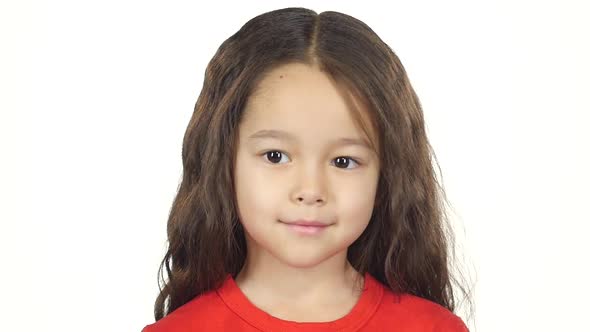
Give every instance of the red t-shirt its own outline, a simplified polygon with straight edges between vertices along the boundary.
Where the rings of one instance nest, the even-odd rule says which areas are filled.
[[[229,274],[219,289],[210,291],[196,297],[153,324],[146,326],[141,332],[177,332],[200,331],[257,331],[280,332],[299,331],[312,332],[339,331],[343,332],[364,331],[398,331],[468,332],[467,327],[460,318],[439,304],[410,294],[395,296],[393,292],[366,272],[363,292],[352,310],[345,316],[331,322],[299,322],[283,320],[268,314],[251,303]]]

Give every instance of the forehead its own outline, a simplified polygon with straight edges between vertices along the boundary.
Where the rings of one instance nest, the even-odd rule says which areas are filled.
[[[317,138],[337,136],[352,136],[369,140],[374,134],[370,124],[368,110],[344,88],[318,69],[304,64],[288,64],[276,68],[265,75],[249,98],[242,121],[241,127],[243,132],[248,135],[260,130],[268,130],[277,129],[302,134],[307,134]],[[363,124],[368,132],[364,133]]]

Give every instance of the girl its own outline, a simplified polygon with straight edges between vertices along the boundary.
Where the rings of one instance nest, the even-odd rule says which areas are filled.
[[[445,225],[441,188],[436,181],[420,103],[397,56],[367,25],[348,15],[332,11],[319,14],[305,8],[287,8],[258,15],[222,44],[207,67],[204,84],[183,141],[183,178],[168,219],[169,248],[159,269],[160,276],[165,266],[168,276],[155,303],[155,323],[145,327],[143,332],[186,331],[468,331],[462,320],[454,314],[456,293],[452,286],[447,247],[452,238]]]

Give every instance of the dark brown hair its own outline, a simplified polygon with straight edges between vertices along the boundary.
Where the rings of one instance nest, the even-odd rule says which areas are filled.
[[[271,70],[286,63],[302,63],[316,66],[345,87],[366,106],[377,133],[381,169],[373,214],[367,228],[349,248],[347,256],[352,266],[361,274],[367,272],[395,292],[406,292],[435,302],[452,311],[456,308],[456,292],[459,288],[466,296],[465,288],[454,278],[450,268],[454,239],[444,209],[445,195],[433,169],[434,152],[427,139],[421,106],[399,59],[390,48],[363,22],[345,14],[332,11],[318,13],[304,8],[286,8],[261,14],[247,22],[240,30],[223,42],[206,68],[203,87],[184,137],[182,151],[183,171],[182,180],[170,211],[167,228],[169,246],[158,272],[163,281],[153,310],[157,321],[200,294],[219,287],[228,273],[235,277],[242,267],[246,256],[244,230],[237,216],[233,176],[237,129],[246,103],[260,80]],[[169,279],[164,281],[163,268]]]

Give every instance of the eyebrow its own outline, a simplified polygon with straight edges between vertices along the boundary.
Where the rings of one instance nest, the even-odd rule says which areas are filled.
[[[292,134],[288,132],[277,130],[261,130],[253,134],[248,137],[249,140],[272,138],[283,140],[293,141],[297,141],[297,138]],[[372,149],[366,140],[362,139],[352,138],[346,137],[342,137],[333,141],[334,146],[335,145],[341,146],[346,145],[354,145],[362,147],[367,149],[372,151]]]

